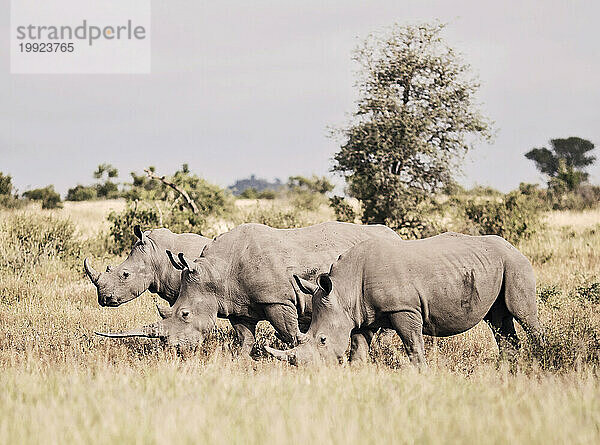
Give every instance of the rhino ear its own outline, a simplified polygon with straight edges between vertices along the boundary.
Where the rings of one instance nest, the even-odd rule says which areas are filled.
[[[134,228],[134,233],[139,240],[143,243],[147,242],[146,241],[146,236],[141,229],[140,225],[135,225]]]
[[[166,249],[166,253],[170,260],[174,268],[178,270],[183,270],[184,267],[179,263],[175,259],[171,251],[167,250]]]
[[[183,267],[189,270],[190,271],[194,271],[196,263],[189,258],[186,258],[184,254],[180,252],[178,255],[178,258]]]
[[[298,286],[303,293],[307,294],[314,295],[318,289],[317,285],[306,280],[302,278],[295,274],[294,273],[293,277]]]
[[[332,289],[332,282],[330,277],[329,274],[322,274],[317,278],[317,282],[319,286],[319,287],[323,289],[325,293],[325,295],[329,295]]]

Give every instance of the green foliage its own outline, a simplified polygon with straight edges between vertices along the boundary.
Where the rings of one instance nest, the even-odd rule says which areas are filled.
[[[107,243],[112,253],[119,254],[131,248],[136,239],[133,233],[133,228],[137,223],[145,230],[153,228],[164,227],[176,233],[183,233],[188,232],[201,234],[206,225],[206,218],[202,215],[197,215],[185,208],[170,208],[163,203],[155,202],[134,202],[129,204],[123,212],[111,212],[107,218],[111,224],[109,231],[110,242]]]
[[[68,190],[66,198],[66,201],[85,201],[92,200],[97,198],[97,188],[94,186],[88,186],[78,185]]]
[[[553,210],[575,210],[580,211],[597,207],[600,202],[600,186],[585,184],[581,184],[574,190],[570,191],[556,192],[555,190],[549,191],[550,204]]]
[[[132,173],[133,183],[129,190],[125,192],[125,197],[137,199],[133,203],[129,203],[127,209],[120,213],[111,213],[108,218],[111,223],[110,234],[114,246],[110,248],[115,252],[122,252],[131,246],[134,241],[132,231],[134,224],[140,224],[143,228],[165,227],[177,233],[187,232],[200,233],[206,228],[207,217],[219,217],[231,212],[233,208],[233,199],[229,192],[191,173],[187,164],[183,164],[182,168],[167,180],[174,184],[180,189],[186,192],[195,203],[199,212],[195,214],[180,193],[161,181]],[[154,174],[154,168],[150,166],[149,170]]]
[[[334,187],[332,183],[325,177],[320,177],[313,175],[310,179],[302,176],[291,176],[288,181],[287,185],[291,202],[296,207],[300,209],[314,211],[319,209],[319,207],[327,202],[324,195],[332,191]]]
[[[323,194],[330,192],[334,189],[334,185],[325,177],[320,177],[313,175],[310,179],[302,176],[293,176],[289,177],[287,187],[293,192],[309,192]]]
[[[6,175],[0,172],[0,208],[5,208],[14,209],[22,207],[26,204],[26,201],[19,199],[18,197],[14,192],[12,181],[12,177],[10,175]]]
[[[10,175],[5,175],[4,173],[0,172],[0,195],[12,195],[13,191],[12,178]]]
[[[222,188],[205,180],[190,172],[188,165],[183,164],[181,169],[167,179],[185,191],[196,204],[201,214],[205,216],[221,216],[233,210],[233,200],[231,194]],[[182,196],[172,188],[155,179],[148,178],[142,179],[142,177],[132,173],[135,182],[125,194],[126,198],[153,201],[165,201],[174,207],[178,207],[183,211],[187,206]],[[154,171],[153,166],[148,169]]]
[[[476,108],[475,97],[479,84],[468,76],[470,69],[440,37],[445,25],[425,25],[396,27],[383,37],[371,36],[355,54],[355,58],[362,66],[362,78],[359,83],[360,97],[352,125],[342,131],[345,141],[335,158],[333,170],[344,175],[349,184],[350,195],[360,200],[363,208],[362,220],[366,223],[383,223],[397,230],[414,231],[420,217],[414,210],[434,192],[451,183],[460,158],[470,147],[470,136],[490,137],[489,124]]]
[[[93,174],[94,178],[98,179],[102,179],[105,173],[108,178],[114,178],[118,177],[118,171],[115,167],[110,164],[103,163],[105,164],[100,164],[97,169]]]
[[[151,228],[159,227],[160,217],[158,210],[151,207],[145,206],[140,209],[137,202],[129,205],[123,212],[111,212],[107,218],[111,225],[109,231],[109,235],[114,243],[110,243],[109,249],[112,253],[119,254],[132,247],[136,239],[133,233],[133,227],[138,224],[145,230]]]
[[[80,255],[81,247],[75,237],[75,226],[68,220],[61,219],[54,216],[17,212],[9,215],[0,226],[2,234],[2,253],[0,257],[0,268],[7,268],[17,270],[28,265],[38,264],[42,259],[57,257],[63,259],[69,258],[73,260]]]
[[[540,209],[532,199],[518,191],[513,191],[498,199],[470,199],[465,206],[465,213],[468,219],[473,222],[481,234],[492,234],[500,236],[515,244],[531,236],[539,226],[541,214]]]
[[[38,201],[42,201],[42,209],[53,209],[62,207],[61,198],[59,194],[55,191],[53,184],[46,187],[30,190],[23,193],[23,197],[31,200]]]
[[[353,208],[343,197],[338,196],[334,196],[329,199],[329,203],[330,207],[334,210],[336,217],[336,221],[347,222],[354,222],[357,217],[357,215]]]
[[[588,175],[583,170],[592,164],[596,160],[595,156],[589,155],[589,152],[594,149],[594,144],[588,140],[577,137],[570,137],[565,139],[554,139],[550,140],[551,149],[545,148],[534,148],[525,154],[526,158],[534,161],[538,170],[552,178],[556,177],[566,172],[573,177],[565,182],[570,183],[573,187],[586,180]]]

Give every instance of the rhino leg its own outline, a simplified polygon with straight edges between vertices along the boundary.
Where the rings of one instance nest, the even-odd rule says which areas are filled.
[[[499,351],[501,359],[506,358],[513,359],[520,347],[520,343],[516,333],[512,314],[508,310],[504,301],[504,295],[502,292],[484,319],[488,324],[494,335]]]
[[[245,320],[235,319],[231,319],[231,321],[233,328],[236,333],[238,341],[240,348],[238,352],[239,356],[249,356],[252,350],[253,346],[255,342],[255,336],[256,322],[253,322]]]
[[[369,357],[369,350],[372,339],[375,333],[371,330],[366,329],[358,331],[352,333],[351,338],[351,344],[349,361],[355,363],[363,363],[367,361]]]
[[[279,338],[283,341],[295,345],[301,335],[299,328],[297,311],[296,306],[284,304],[277,303],[273,304],[266,304],[264,307],[265,318],[271,323],[279,335]]]
[[[411,364],[421,369],[427,368],[425,357],[424,341],[423,336],[423,321],[422,317],[419,313],[410,311],[401,311],[389,314],[389,319],[392,326],[401,338],[403,342],[406,352],[410,360]]]

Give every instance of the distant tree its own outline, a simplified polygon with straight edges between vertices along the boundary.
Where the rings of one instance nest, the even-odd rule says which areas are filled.
[[[594,145],[591,141],[577,137],[571,137],[563,139],[550,139],[550,149],[544,147],[538,148],[534,148],[525,154],[525,157],[533,161],[540,172],[545,174],[550,178],[549,183],[549,188],[563,188],[570,191],[574,190],[583,182],[587,181],[588,173],[584,170],[595,162],[596,157],[589,153],[594,149]]]
[[[100,164],[97,169],[93,174],[94,178],[99,179],[103,177],[105,172],[108,178],[114,178],[118,177],[118,171],[115,167],[110,164],[103,163],[105,164]]]
[[[80,184],[72,188],[68,189],[66,197],[66,201],[85,201],[92,200],[97,198],[97,190],[95,186],[84,186]]]
[[[4,173],[0,172],[0,195],[12,195],[13,193],[12,177],[9,175],[5,175]]]
[[[14,189],[12,182],[12,178],[10,175],[0,172],[0,207],[9,208],[17,208],[22,207],[25,203],[25,201],[20,199],[19,198]]]
[[[343,175],[348,183],[348,193],[360,201],[363,209],[362,220],[366,223],[384,223],[398,230],[412,224],[423,215],[415,215],[415,208],[429,196],[451,182],[463,156],[470,148],[474,137],[491,138],[490,124],[478,109],[475,97],[479,85],[470,74],[470,68],[442,39],[443,24],[423,24],[423,25],[394,27],[386,35],[372,35],[355,51],[354,58],[362,67],[358,86],[360,95],[352,123],[341,132],[344,140],[340,150],[335,154],[333,170]]]
[[[307,178],[302,176],[293,176],[289,177],[288,182],[288,188],[293,191],[301,191],[325,194],[332,191],[334,189],[334,185],[325,177],[319,177],[314,174],[311,178]]]
[[[93,173],[93,177],[100,181],[95,184],[86,186],[80,184],[68,190],[66,200],[71,201],[80,201],[91,200],[99,198],[106,199],[112,199],[121,197],[121,193],[118,184],[111,179],[118,177],[118,170],[110,164],[104,163],[99,165]]]
[[[283,185],[280,179],[276,179],[272,182],[266,181],[268,180],[258,178],[253,174],[248,178],[237,180],[234,184],[229,187],[229,189],[234,195],[238,196],[242,194],[246,189],[254,189],[258,193],[262,192],[266,190],[270,190],[276,192],[280,191]]]
[[[97,198],[117,198],[120,196],[119,191],[118,184],[110,180],[118,177],[118,170],[110,164],[104,164],[100,164],[93,175],[96,179],[100,180],[106,177],[103,182],[96,183]]]
[[[31,200],[38,201],[42,201],[42,209],[51,209],[58,208],[62,207],[61,198],[59,194],[55,191],[53,185],[48,185],[47,187],[35,189],[30,190],[23,193],[23,197]]]

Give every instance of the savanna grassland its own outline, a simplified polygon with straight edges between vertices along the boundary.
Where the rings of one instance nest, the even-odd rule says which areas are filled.
[[[540,314],[547,340],[539,362],[520,330],[523,346],[515,363],[499,362],[492,334],[483,322],[469,332],[452,338],[426,340],[430,371],[420,374],[409,367],[399,339],[391,334],[374,338],[371,363],[358,367],[349,365],[315,369],[298,369],[261,357],[255,362],[232,359],[233,336],[226,322],[198,352],[183,358],[150,339],[111,340],[95,336],[93,331],[126,329],[157,320],[156,296],[148,294],[118,308],[100,308],[94,288],[81,271],[84,256],[93,256],[95,264],[116,264],[121,260],[106,253],[106,214],[125,205],[119,201],[66,204],[62,210],[43,211],[36,207],[0,213],[0,443],[374,443],[596,443],[600,442],[600,210],[547,213],[545,227],[518,246],[532,262],[537,275]],[[334,218],[324,207],[304,216],[307,223]],[[259,328],[259,345],[276,341],[268,323]],[[225,231],[232,222],[214,221],[214,232]],[[256,204],[249,201],[237,211],[250,212]]]

